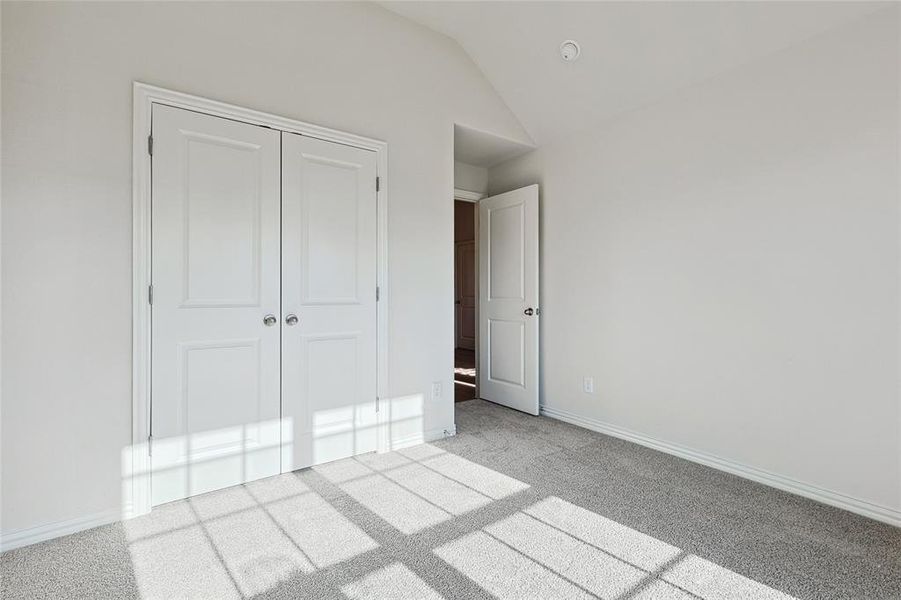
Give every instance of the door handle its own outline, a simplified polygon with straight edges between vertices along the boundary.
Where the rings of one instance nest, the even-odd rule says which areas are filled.
[[[267,314],[263,319],[263,324],[268,327],[274,326],[278,321],[277,317],[276,317],[272,314]]]
[[[524,310],[524,314],[528,316],[532,316],[535,312],[533,308],[530,307]]]
[[[286,325],[290,326],[294,326],[295,325],[299,322],[299,317],[295,314],[290,314],[286,316],[285,321]]]

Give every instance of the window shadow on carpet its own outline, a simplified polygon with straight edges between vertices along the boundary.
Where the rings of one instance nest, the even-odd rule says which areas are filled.
[[[773,545],[769,554],[753,547],[741,515],[725,511],[715,528],[705,521],[711,509],[695,506],[696,521],[680,530],[650,507],[661,498],[652,478],[667,483],[674,514],[691,515],[688,501],[731,486],[758,497],[761,491],[752,484],[609,438],[477,401],[460,406],[459,437],[382,454],[367,454],[162,505],[149,515],[3,554],[3,598],[298,598],[602,598],[616,600],[663,598],[703,600],[847,597],[891,598],[899,585],[861,581],[853,569],[868,565],[865,547],[855,547],[844,571],[824,570],[834,556],[820,556],[821,572],[801,569],[786,550],[841,553],[849,548],[823,549],[814,535],[804,539],[787,534],[788,546]],[[883,544],[901,540],[878,524],[852,517],[852,526],[876,532]],[[544,454],[523,461],[516,455],[527,439]],[[811,502],[812,522],[831,516]],[[702,494],[680,495],[678,485],[696,486]],[[901,563],[888,561],[885,574],[901,574]],[[789,509],[798,499],[775,496]],[[872,547],[872,558],[890,548]],[[745,563],[722,558],[745,556]],[[814,577],[822,587],[808,587]],[[731,527],[733,537],[720,536]]]

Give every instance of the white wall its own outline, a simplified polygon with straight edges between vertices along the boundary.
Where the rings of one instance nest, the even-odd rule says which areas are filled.
[[[549,407],[752,467],[890,509],[901,524],[901,448],[899,398],[899,53],[897,6],[675,95],[667,101],[625,115],[602,128],[558,142],[489,171],[491,194],[538,182],[542,185],[542,403]],[[595,377],[595,394],[586,396],[580,388],[584,375]]]
[[[440,431],[453,425],[452,189],[453,121],[459,121],[528,143],[528,136],[456,43],[373,5],[333,3],[2,3],[2,240],[2,303],[4,328],[2,342],[2,529],[4,533],[88,515],[107,514],[120,508],[120,452],[131,443],[131,161],[132,81],[137,80],[377,138],[389,142],[390,389],[393,396],[424,403],[424,431]],[[446,397],[435,403],[427,396],[432,381],[442,381]]]
[[[475,192],[486,193],[488,188],[488,168],[471,165],[458,161],[454,161],[454,172],[455,188]]]

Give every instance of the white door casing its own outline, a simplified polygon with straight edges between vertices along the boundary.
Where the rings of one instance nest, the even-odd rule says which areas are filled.
[[[538,367],[539,308],[538,303],[539,240],[538,233],[538,185],[533,185],[481,200],[479,204],[479,249],[480,397],[536,416],[539,412]]]
[[[377,247],[376,154],[370,151],[285,132],[282,144],[282,229],[283,235],[282,278],[282,304],[285,317],[297,316],[296,325],[286,320],[282,333],[283,471],[289,471],[377,449],[377,329],[376,325]]]
[[[456,347],[474,350],[476,342],[475,330],[476,326],[476,268],[475,241],[455,242],[455,327]]]
[[[152,505],[162,503],[276,474],[280,471],[279,324],[263,325],[266,314],[279,318],[280,203],[279,180],[279,131],[161,105],[153,106],[154,153],[152,175],[152,392]]]

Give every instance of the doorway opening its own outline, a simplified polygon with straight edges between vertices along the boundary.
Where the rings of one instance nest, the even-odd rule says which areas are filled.
[[[488,197],[490,168],[530,151],[531,147],[481,131],[454,125],[454,241],[453,255],[454,331],[454,393],[455,403],[481,398],[523,410],[521,399],[510,400],[507,396],[536,395],[525,411],[537,415],[537,324],[520,314],[528,306],[537,306],[537,212],[529,212],[519,196],[498,202]],[[537,211],[537,187],[533,199],[527,203]],[[489,319],[491,311],[499,308],[506,312]],[[492,285],[501,295],[488,293]],[[481,228],[489,221],[493,224],[482,232]],[[533,225],[535,235],[526,235]],[[498,252],[489,253],[496,244]],[[534,253],[527,253],[534,243]],[[533,264],[535,273],[533,278],[530,269]],[[529,357],[534,348],[536,357]]]
[[[478,398],[476,349],[477,345],[478,262],[476,232],[478,215],[476,200],[459,199],[455,197],[454,206],[454,290],[455,328],[454,369],[454,393],[455,403]],[[464,197],[460,191],[454,196]]]

